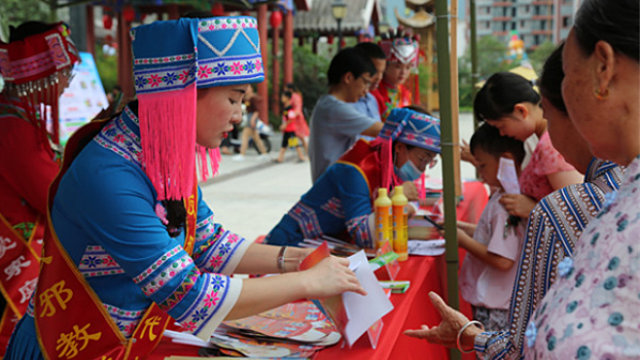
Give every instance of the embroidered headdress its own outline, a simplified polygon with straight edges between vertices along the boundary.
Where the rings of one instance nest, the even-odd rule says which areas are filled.
[[[396,30],[391,30],[387,33],[383,34],[379,45],[385,53],[388,61],[391,62],[399,62],[405,64],[412,64],[413,66],[417,66],[419,57],[418,37],[404,32],[401,27]]]
[[[131,29],[134,64],[133,70],[138,101],[142,149],[142,161],[146,172],[157,191],[159,200],[186,198],[192,191],[195,174],[196,100],[197,89],[219,86],[260,82],[264,80],[256,20],[251,17],[220,17],[204,19],[185,19],[157,22]],[[212,159],[219,159],[218,149]]]
[[[76,48],[70,36],[70,32],[67,26],[62,23],[51,24],[48,30],[8,43],[0,42],[0,71],[5,82],[5,92],[13,96],[17,96],[25,104],[31,120],[46,134],[46,126],[47,114],[39,108],[41,104],[51,107],[51,120],[53,127],[53,141],[58,143],[58,108],[59,86],[63,79],[69,79],[74,65],[79,59]]]
[[[383,186],[386,187],[391,183],[393,164],[392,165],[393,142],[397,141],[437,153],[441,153],[440,140],[440,123],[439,119],[423,113],[407,108],[395,108],[390,113],[380,132],[376,141],[382,143],[382,150],[381,157],[383,160],[382,168],[383,180]]]

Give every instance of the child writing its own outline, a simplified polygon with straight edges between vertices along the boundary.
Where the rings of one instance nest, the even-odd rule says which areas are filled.
[[[487,331],[503,329],[507,327],[510,302],[517,266],[513,266],[520,255],[525,225],[522,221],[515,225],[508,224],[509,214],[499,202],[504,193],[500,183],[497,179],[498,170],[501,157],[513,159],[518,170],[524,156],[523,142],[505,136],[501,136],[498,129],[485,123],[472,135],[470,149],[478,164],[477,168],[482,179],[490,186],[496,188],[483,211],[477,226],[460,225],[457,233],[459,245],[468,252],[460,272],[460,289],[462,297],[472,305],[473,317],[483,323]]]
[[[282,122],[280,129],[283,133],[281,147],[278,158],[274,161],[282,164],[287,147],[295,147],[298,155],[298,162],[303,162],[305,159],[296,134],[296,123],[297,117],[295,111],[293,111],[292,98],[292,93],[289,91],[284,91],[281,96],[281,101],[283,105],[283,111]]]

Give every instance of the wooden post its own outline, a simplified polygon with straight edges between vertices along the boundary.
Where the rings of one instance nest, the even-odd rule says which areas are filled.
[[[436,24],[438,71],[439,79],[441,134],[443,185],[443,197],[445,221],[445,244],[446,250],[445,254],[447,273],[447,303],[455,309],[459,309],[458,278],[458,268],[459,264],[458,251],[456,205],[454,170],[456,163],[454,156],[454,149],[458,148],[457,144],[458,139],[453,137],[453,127],[457,120],[453,121],[452,114],[450,54],[449,49],[449,16],[447,0],[435,0],[436,14]],[[451,349],[449,359],[454,360],[461,360],[461,353],[455,349]]]
[[[86,5],[86,47],[88,52],[92,54],[95,59],[95,39],[94,16],[94,7],[91,5]]]
[[[279,86],[280,76],[280,66],[278,58],[279,42],[279,29],[274,27],[272,29],[272,101],[273,111],[276,115],[280,114],[280,100],[279,96],[280,92]]]
[[[318,43],[319,37],[313,37],[312,44],[312,50],[313,54],[317,55],[318,53]]]
[[[450,25],[450,65],[451,87],[451,99],[452,121],[452,137],[455,141],[459,141],[459,100],[458,77],[457,44],[457,26],[458,0],[450,0],[450,4],[451,8],[450,12],[452,15]],[[455,191],[457,197],[462,196],[462,189],[460,173],[460,146],[453,146],[454,171]]]
[[[285,15],[283,33],[283,68],[284,74],[283,81],[285,85],[289,83],[293,83],[293,18],[293,14],[291,10],[287,10]]]
[[[267,40],[268,42],[267,29],[268,20],[267,13],[267,4],[262,4],[257,6],[257,10],[258,28],[261,51],[263,71],[264,71],[264,81],[257,85],[257,91],[259,96],[263,99],[259,112],[260,119],[268,123],[269,121],[268,80],[268,51]]]
[[[129,33],[130,25],[123,17],[121,12],[117,14],[117,20],[118,64],[118,84],[122,88],[125,99],[131,99],[135,93],[133,85],[132,62],[131,41]]]

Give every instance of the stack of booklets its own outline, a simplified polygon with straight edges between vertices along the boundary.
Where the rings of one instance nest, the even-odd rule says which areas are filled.
[[[287,304],[260,314],[242,319],[224,322],[216,331],[210,341],[223,355],[270,358],[305,359],[313,356],[315,352],[323,348],[337,343],[342,337],[333,325],[317,307],[311,301],[305,301]]]

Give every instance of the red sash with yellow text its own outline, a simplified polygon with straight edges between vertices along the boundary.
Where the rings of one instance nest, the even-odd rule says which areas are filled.
[[[0,291],[8,303],[0,321],[0,356],[3,356],[11,334],[17,322],[25,313],[32,293],[36,286],[38,278],[40,255],[42,248],[42,239],[44,228],[38,218],[28,240],[13,228],[6,218],[0,214],[0,270]]]
[[[129,339],[125,338],[105,309],[97,295],[82,276],[59,241],[50,220],[50,213],[48,213],[48,224],[45,234],[44,248],[39,281],[34,300],[34,316],[40,347],[46,359],[98,359],[102,360],[141,359],[151,353],[161,340],[164,330],[173,319],[154,304],[147,310]],[[49,193],[49,211],[61,178],[75,156],[104,125],[105,121],[93,121],[77,131],[67,144],[62,169],[51,186]],[[193,193],[185,202],[187,213],[187,222],[184,248],[190,255],[194,247],[197,213],[197,188],[195,184]]]

